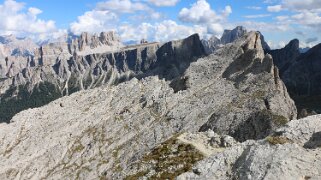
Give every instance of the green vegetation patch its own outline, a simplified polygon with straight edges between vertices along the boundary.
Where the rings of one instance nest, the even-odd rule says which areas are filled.
[[[287,137],[281,136],[269,136],[265,139],[271,144],[274,145],[281,144],[292,143],[292,140],[288,139]]]
[[[180,135],[176,135],[164,142],[162,144],[155,148],[148,154],[143,157],[141,162],[139,163],[139,167],[149,167],[148,170],[141,170],[134,174],[126,177],[127,180],[131,180],[138,179],[143,176],[149,175],[148,179],[173,179],[179,175],[185,172],[191,171],[194,164],[199,161],[203,159],[204,157],[195,147],[189,144],[185,144],[180,142],[177,138]],[[152,169],[156,172],[150,175],[149,176],[150,169]]]

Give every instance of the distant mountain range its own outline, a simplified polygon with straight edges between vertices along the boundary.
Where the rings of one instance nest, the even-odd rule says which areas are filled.
[[[303,53],[299,46],[299,41],[295,39],[281,49],[271,50],[260,32],[248,31],[241,26],[231,30],[226,30],[220,39],[213,37],[208,40],[201,40],[198,34],[194,34],[184,39],[171,41],[164,43],[141,41],[141,44],[124,45],[115,32],[103,32],[99,34],[84,33],[76,37],[65,36],[58,40],[43,42],[39,46],[28,39],[21,39],[10,36],[1,39],[0,80],[0,179],[197,179],[321,179],[321,148],[321,116],[304,117],[320,113],[321,77],[321,43]]]
[[[38,45],[28,38],[17,38],[14,36],[6,36],[0,37],[0,79],[0,91],[1,103],[13,102],[5,108],[0,109],[0,113],[11,114],[8,117],[2,116],[2,121],[8,121],[12,115],[28,107],[36,107],[44,104],[64,95],[70,94],[79,90],[100,86],[106,83],[111,84],[117,83],[146,72],[152,69],[157,60],[152,60],[153,58],[160,59],[158,50],[162,43],[150,43],[139,45],[124,45],[119,38],[114,32],[107,32],[94,35],[87,33],[83,33],[79,36],[75,36],[70,34],[52,41],[41,42],[42,45]],[[318,65],[312,64],[318,62],[318,46],[310,50],[306,48],[300,50],[298,40],[291,41],[288,45],[281,49],[272,51],[266,42],[262,34],[260,34],[260,41],[265,53],[271,54],[274,62],[280,72],[280,76],[285,83],[291,95],[295,96],[308,95],[317,95],[321,94],[319,76]],[[214,36],[209,39],[201,41],[206,54],[212,54],[225,46],[241,38],[248,33],[244,27],[239,26],[232,30],[225,30],[220,40]],[[39,102],[34,102],[33,95],[42,91],[48,98]],[[30,104],[31,103],[27,100],[31,98],[32,105],[15,106],[17,100]],[[18,107],[13,109],[11,113],[7,113],[10,106]],[[310,59],[305,61],[300,59]]]

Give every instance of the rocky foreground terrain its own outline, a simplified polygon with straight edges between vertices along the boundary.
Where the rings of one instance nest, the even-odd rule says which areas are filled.
[[[72,58],[66,62],[59,62],[69,64],[69,69],[58,68],[59,72],[84,72],[89,67],[98,67],[97,74],[114,83],[105,83],[97,87],[91,82],[86,84],[97,88],[79,91],[56,100],[42,107],[22,111],[13,117],[10,124],[0,124],[0,179],[147,179],[292,179],[320,179],[321,168],[321,135],[321,116],[313,116],[297,120],[297,109],[279,75],[279,70],[274,64],[272,56],[264,53],[260,32],[248,32],[235,41],[223,46],[210,55],[206,55],[198,35],[194,35],[182,40],[162,44],[156,43],[134,46],[111,53],[79,56],[79,62]],[[116,71],[124,73],[132,70],[132,75],[122,79],[117,79]],[[112,67],[109,77],[102,67]],[[74,84],[83,82],[78,78]],[[80,62],[89,64],[82,67]],[[117,55],[124,57],[113,59]]]

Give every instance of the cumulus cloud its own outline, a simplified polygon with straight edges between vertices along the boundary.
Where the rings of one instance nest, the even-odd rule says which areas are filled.
[[[216,13],[211,7],[209,3],[205,0],[199,0],[193,4],[188,8],[184,8],[180,11],[178,16],[179,20],[185,23],[189,23],[198,25],[206,28],[207,33],[214,35],[221,35],[224,29],[222,23],[226,23],[228,16],[232,13],[232,9],[230,6],[226,6],[225,9],[221,10],[220,13]]]
[[[321,0],[283,0],[282,2],[283,6],[291,10],[300,11],[321,11]]]
[[[285,32],[292,29],[291,28],[290,25],[287,23],[278,22],[274,23],[261,22],[253,21],[245,21],[239,24],[242,25],[246,27],[247,29],[252,30],[264,32],[274,32],[278,31],[281,32]]]
[[[137,21],[137,22],[151,19],[156,20],[154,19],[159,19],[163,16],[151,8],[145,3],[143,3],[139,0],[140,1],[122,0],[110,0],[106,1],[97,3],[95,8],[93,10],[85,12],[85,13],[77,18],[77,21],[70,23],[70,31],[75,34],[79,34],[82,32],[93,32],[95,33],[103,31],[108,31],[117,29],[117,26],[121,25],[119,21],[123,16],[125,14],[132,14],[127,18],[133,22]]]
[[[49,34],[58,31],[55,25],[55,22],[51,20],[47,21],[38,18],[37,16],[43,12],[39,9],[34,7],[29,7],[26,12],[26,5],[23,3],[17,2],[13,0],[5,0],[3,4],[0,5],[0,34],[14,34],[18,36],[24,36],[36,34],[42,34],[46,33]]]
[[[200,24],[213,23],[224,20],[232,13],[232,9],[230,6],[226,6],[224,10],[220,14],[216,14],[216,13],[213,9],[212,11],[210,4],[205,0],[198,0],[196,3],[192,4],[190,8],[183,8],[179,13],[179,19],[183,22],[193,23]]]
[[[82,32],[98,32],[112,30],[115,28],[115,25],[118,20],[118,16],[116,14],[109,11],[105,11],[93,10],[94,11],[89,11],[87,12],[83,15],[78,17],[78,21],[70,24],[70,30],[75,34],[79,34]]]
[[[296,23],[298,23],[302,25],[307,25],[307,26],[319,28],[321,31],[321,18],[318,13],[305,11],[305,12],[300,13],[292,16]]]
[[[171,1],[138,0],[137,1],[123,0],[118,1],[114,0],[108,0],[110,1],[101,2],[97,4],[96,8],[78,17],[77,21],[70,24],[70,31],[75,34],[79,34],[84,31],[92,32],[96,32],[114,30],[118,32],[123,40],[128,41],[139,41],[144,38],[153,41],[160,41],[162,42],[171,40],[184,38],[194,33],[198,33],[203,37],[207,37],[211,34],[220,35],[223,31],[223,27],[221,24],[232,12],[231,6],[227,6],[218,15],[215,12],[205,0],[200,0],[196,3],[192,5],[191,9],[183,8],[180,13],[180,18],[185,22],[195,23],[192,25],[183,25],[171,20],[165,20],[153,23],[148,23],[148,18],[158,19],[163,18],[162,14],[156,12],[143,2],[147,2],[159,6],[168,6],[177,3],[178,0]],[[130,20],[130,23],[121,21],[123,14],[127,14],[129,13],[135,13],[131,16],[126,18]],[[182,17],[186,15],[184,11],[188,11],[190,17]],[[148,17],[143,13],[148,12]],[[135,12],[137,11],[143,11],[141,12]]]
[[[283,10],[283,9],[282,5],[277,5],[273,6],[268,6],[267,9],[269,12],[279,12]]]
[[[253,19],[258,18],[262,18],[271,16],[271,14],[257,14],[255,15],[249,15],[243,16],[244,18]]]
[[[268,4],[273,4],[277,2],[279,0],[264,0],[263,3]]]
[[[267,43],[271,49],[277,49],[284,48],[286,46],[286,42],[282,41],[277,42],[271,41],[267,41]]]
[[[96,10],[103,11],[112,11],[116,13],[132,13],[138,11],[143,11],[150,10],[150,9],[146,4],[138,2],[133,2],[130,0],[107,0],[109,1],[101,2],[97,3]]]
[[[184,38],[195,33],[199,33],[202,36],[206,34],[207,33],[207,29],[205,27],[196,25],[192,26],[179,25],[175,21],[169,20],[164,20],[164,21],[157,23],[152,24],[150,23],[143,23],[138,26],[128,25],[124,25],[120,26],[118,31],[119,31],[121,38],[127,41],[138,41],[142,39],[147,39],[153,41],[158,41],[163,42],[178,39]]]
[[[248,6],[245,8],[253,10],[261,10],[263,8],[259,6]]]
[[[156,6],[174,6],[181,0],[148,0],[148,2]]]
[[[213,24],[209,24],[207,27],[207,33],[215,35],[221,35],[223,33],[224,29],[222,25],[218,23],[211,23]]]
[[[42,13],[42,10],[39,9],[34,7],[32,7],[28,9],[28,13],[33,16],[36,17],[34,16],[38,16],[37,15]]]
[[[284,21],[289,19],[289,16],[278,16],[275,18],[279,21]]]

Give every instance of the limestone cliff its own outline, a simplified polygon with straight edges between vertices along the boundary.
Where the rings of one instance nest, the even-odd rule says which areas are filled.
[[[296,117],[296,109],[293,102],[289,97],[270,56],[264,54],[260,39],[260,33],[250,32],[235,42],[230,44],[208,56],[196,57],[204,53],[197,34],[184,40],[171,42],[161,45],[157,44],[135,47],[119,53],[94,55],[74,58],[74,64],[69,72],[85,72],[87,67],[109,67],[109,63],[114,63],[115,70],[108,77],[116,77],[115,72],[120,74],[128,70],[144,73],[147,67],[157,70],[148,72],[143,75],[123,83],[78,92],[52,102],[45,106],[21,112],[14,116],[10,124],[0,124],[0,179],[117,179],[147,177],[162,179],[175,177],[185,172],[191,171],[195,163],[238,143],[233,138],[239,141],[264,138]],[[209,132],[207,138],[200,133],[196,138],[205,137],[204,141],[192,141],[195,137],[189,135],[199,131]],[[211,146],[199,144],[212,137],[216,138]],[[59,69],[59,74],[69,69]],[[98,70],[90,73],[101,75]],[[62,60],[61,64],[72,64]],[[82,67],[80,62],[87,65]],[[204,172],[199,167],[199,172]]]
[[[95,53],[86,55],[82,55],[90,46],[94,46],[101,44],[100,48],[116,43],[112,36],[102,33],[99,38],[94,36],[89,39],[89,35],[83,34],[76,44],[57,43],[44,46],[40,48],[33,58],[21,58],[17,64],[17,59],[12,60],[8,57],[6,62],[11,65],[5,77],[0,82],[0,121],[4,121],[8,122],[14,114],[24,109],[41,106],[53,100],[80,90],[88,89],[105,85],[112,85],[120,83],[135,77],[140,78],[151,75],[157,75],[161,78],[172,79],[180,75],[188,66],[192,62],[205,54],[198,35],[193,35],[183,40],[169,42],[164,44],[158,43],[154,43],[125,47],[118,50],[110,52],[105,48],[106,53]],[[77,49],[70,51],[70,46],[74,47]],[[98,48],[93,48],[94,52]],[[86,50],[80,51],[82,49]]]

